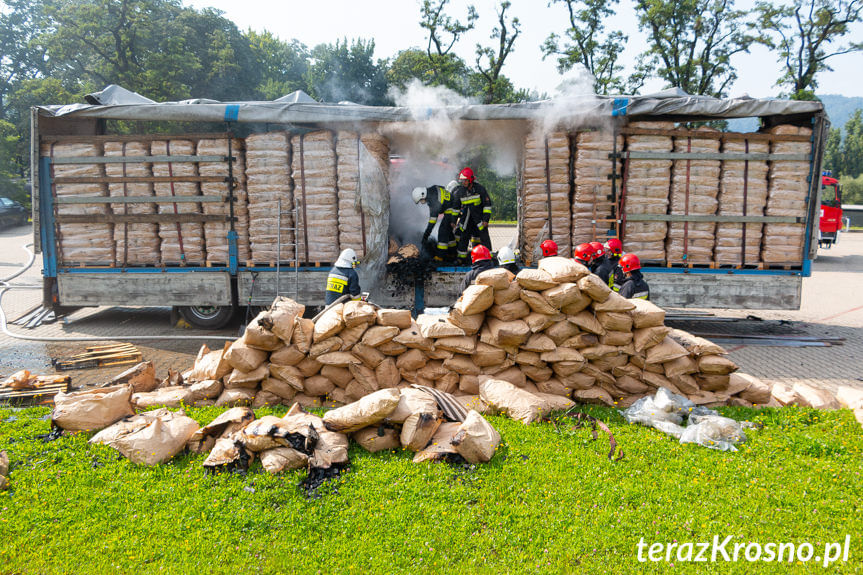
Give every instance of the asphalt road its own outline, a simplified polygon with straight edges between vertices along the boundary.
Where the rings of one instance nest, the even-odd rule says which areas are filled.
[[[745,371],[769,381],[803,381],[829,388],[839,385],[863,386],[863,287],[863,233],[842,235],[838,245],[830,250],[821,250],[813,266],[813,276],[804,279],[801,310],[791,311],[708,310],[717,317],[736,318],[734,322],[697,321],[684,323],[681,328],[735,334],[797,331],[804,334],[845,338],[844,345],[829,347],[785,348],[758,346],[736,346],[729,349],[731,358]],[[228,328],[213,333],[172,326],[169,308],[135,307],[131,301],[129,307],[84,308],[57,322],[31,330],[10,326],[14,333],[36,338],[55,338],[59,341],[25,341],[0,333],[0,374],[7,374],[23,368],[40,373],[52,373],[50,360],[81,352],[88,343],[64,341],[72,337],[98,337],[110,341],[122,341],[130,335],[168,336],[172,339],[135,342],[146,359],[154,361],[160,378],[170,369],[182,371],[190,367],[202,342],[190,339],[192,335],[213,334],[223,339],[237,336],[244,318],[240,317]],[[0,281],[16,273],[27,260],[29,254],[21,247],[33,241],[29,227],[19,227],[0,231]],[[8,319],[18,318],[41,302],[40,289],[15,289],[2,296],[2,307]],[[124,369],[115,367],[70,372],[75,386],[98,384]],[[41,284],[41,258],[37,256],[33,266],[11,282],[15,285],[37,287]],[[504,228],[493,234],[496,243],[506,243],[514,228]],[[745,319],[753,314],[759,319]],[[220,345],[217,338],[210,345]]]

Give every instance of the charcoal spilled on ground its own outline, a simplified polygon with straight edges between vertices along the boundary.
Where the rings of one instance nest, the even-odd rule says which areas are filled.
[[[52,421],[51,431],[46,434],[39,434],[34,437],[40,440],[44,443],[52,442],[60,438],[63,434],[63,429],[55,425]]]
[[[335,464],[327,468],[314,467],[309,469],[308,474],[298,485],[306,497],[312,499],[319,499],[321,496],[318,490],[323,484],[329,480],[337,478],[343,473],[348,472],[350,468],[348,463],[342,463],[340,464]],[[333,493],[338,493],[338,487],[333,487]]]
[[[291,433],[285,436],[285,440],[289,443],[292,448],[306,455],[311,456],[313,453],[319,439],[319,434],[310,423],[308,434],[307,436],[299,433]]]

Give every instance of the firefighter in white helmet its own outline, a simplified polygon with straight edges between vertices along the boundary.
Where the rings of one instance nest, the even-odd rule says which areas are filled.
[[[330,271],[327,280],[325,296],[325,303],[328,305],[345,295],[350,295],[352,299],[359,299],[361,295],[361,289],[357,272],[354,270],[360,265],[355,250],[349,248],[342,251],[334,265]]]
[[[439,218],[440,220],[436,245],[432,253],[436,261],[442,261],[455,252],[456,242],[453,232],[458,215],[458,211],[454,208],[452,192],[458,186],[457,182],[451,181],[446,187],[434,185],[427,188],[415,187],[412,191],[412,198],[416,204],[426,204],[429,208],[429,216],[427,226],[423,234],[421,245],[424,247]]]
[[[497,253],[497,260],[500,267],[506,269],[516,275],[521,270],[516,262],[516,253],[509,247],[504,245]]]

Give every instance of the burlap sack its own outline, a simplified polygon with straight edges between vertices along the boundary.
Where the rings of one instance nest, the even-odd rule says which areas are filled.
[[[762,405],[768,403],[771,397],[770,391],[770,387],[765,383],[759,379],[751,375],[737,372],[730,375],[731,379],[739,378],[746,381],[747,386],[743,391],[739,392],[739,396],[747,401],[757,405]]]
[[[586,310],[576,314],[567,316],[567,320],[584,331],[598,335],[604,335],[606,330],[596,318],[594,314]]]
[[[326,396],[335,388],[335,384],[327,378],[321,375],[314,375],[304,380],[304,393],[311,396]]]
[[[287,437],[295,431],[295,427],[291,421],[278,417],[268,415],[251,422],[242,429],[237,438],[249,451],[258,452],[279,447],[290,447]]]
[[[251,372],[242,372],[235,369],[224,381],[224,385],[226,389],[244,388],[253,389],[258,388],[258,383],[268,376],[269,372],[268,365],[266,362]]]
[[[265,322],[264,319],[270,312],[264,311],[256,316],[247,326],[244,333],[245,343],[250,346],[267,351],[272,351],[277,349],[283,345],[283,341],[274,333],[264,326]],[[293,325],[293,316],[291,319],[291,329]]]
[[[363,324],[371,324],[375,322],[377,317],[374,306],[366,302],[359,300],[345,302],[342,315],[345,326],[349,328]]]
[[[400,390],[399,402],[395,410],[386,417],[385,421],[393,423],[403,423],[411,414],[425,412],[437,415],[438,409],[436,400],[428,393],[418,389],[408,387]]]
[[[555,283],[576,282],[581,278],[590,274],[589,269],[571,259],[557,256],[540,259],[538,263],[538,269],[547,272]]]
[[[681,374],[667,379],[681,392],[688,397],[692,394],[697,394],[700,390],[698,383],[692,375],[686,374]],[[644,378],[642,375],[642,381]]]
[[[296,366],[300,371],[304,377],[310,377],[319,373],[323,365],[315,359],[310,357],[304,359]]]
[[[550,378],[543,381],[537,381],[536,386],[541,393],[567,397],[572,393],[572,388],[567,386],[560,380],[556,378]]]
[[[316,358],[326,353],[337,351],[341,351],[344,343],[342,339],[338,336],[334,336],[317,342],[312,345],[308,353],[308,357]]]
[[[576,405],[576,403],[567,397],[562,395],[539,392],[534,394],[543,402],[544,410],[548,413],[559,411],[565,411]]]
[[[265,328],[273,333],[286,343],[290,343],[292,339],[292,335],[296,324],[296,319],[302,317],[305,311],[305,306],[287,297],[278,296],[271,305],[269,310],[259,316],[261,326]]]
[[[576,283],[569,282],[541,291],[542,295],[551,306],[558,310],[568,304],[576,302],[580,299],[580,291]]]
[[[434,341],[424,336],[416,322],[413,322],[409,328],[403,330],[396,336],[392,340],[411,349],[418,349],[424,351],[431,351],[434,347]]]
[[[195,381],[212,380],[216,380],[220,379],[229,373],[232,369],[230,363],[224,357],[231,345],[230,341],[225,343],[222,349],[212,351],[204,344],[200,349],[196,358],[190,379]],[[141,389],[135,391],[153,391],[149,390]]]
[[[228,406],[233,407],[250,406],[254,398],[255,392],[253,389],[239,388],[234,389],[225,389],[216,401],[215,406]]]
[[[598,387],[593,387],[589,389],[577,389],[573,390],[572,397],[575,402],[580,403],[603,405],[611,407],[615,405],[614,400],[608,392]]]
[[[396,389],[382,389],[366,396],[354,403],[327,412],[323,418],[325,426],[331,431],[350,433],[379,422],[395,410],[400,398],[400,392]]]
[[[387,356],[386,356],[376,348],[367,345],[362,343],[358,343],[352,347],[351,352],[362,361],[364,365],[373,369],[377,367]]]
[[[719,375],[726,375],[738,369],[738,366],[732,361],[720,355],[703,355],[697,360],[698,371],[706,374]]]
[[[369,324],[364,322],[353,326],[344,328],[343,330],[339,332],[338,337],[342,342],[340,349],[342,351],[348,351],[352,349],[355,344],[359,342],[369,328]]]
[[[490,308],[494,303],[494,289],[488,285],[477,285],[475,284],[470,286],[464,291],[459,299],[453,307],[464,315],[471,315],[481,313]]]
[[[509,303],[501,305],[494,305],[487,311],[487,315],[502,321],[514,321],[526,317],[531,311],[530,307],[520,299]]]
[[[453,307],[448,316],[450,323],[462,329],[466,335],[474,335],[479,331],[483,324],[485,317],[484,313],[469,315],[464,315],[457,309]]]
[[[408,328],[411,326],[412,319],[410,310],[394,309],[382,309],[377,309],[376,316],[376,324],[384,326],[391,326],[398,327],[400,330]]]
[[[553,288],[561,282],[555,281],[552,277],[550,273],[541,269],[536,269],[526,268],[519,271],[516,277],[516,281],[522,288],[537,291],[541,291]]]
[[[718,374],[713,374],[711,375],[698,373],[694,376],[698,386],[701,390],[708,391],[719,391],[726,390],[730,383],[730,376],[726,374],[722,375]]]
[[[447,316],[421,314],[417,319],[417,323],[423,336],[427,338],[439,338],[451,336],[461,336],[465,335],[464,330],[452,324]]]
[[[220,395],[223,389],[223,385],[221,381],[217,380],[205,380],[203,381],[197,382],[188,387],[191,394],[191,400],[194,402],[207,399],[215,399]]]
[[[599,339],[600,344],[612,346],[624,346],[630,344],[633,339],[633,334],[629,331],[608,331],[603,335]]]
[[[677,376],[680,375],[692,374],[698,371],[698,366],[694,360],[688,356],[683,356],[670,361],[663,363],[666,377],[672,379]]]
[[[491,460],[494,455],[501,440],[500,434],[475,410],[471,410],[465,420],[461,423],[451,441],[460,455],[470,463],[485,463]]]
[[[261,389],[277,396],[285,400],[291,400],[299,392],[296,388],[290,384],[280,379],[271,377],[264,379],[261,383]]]
[[[315,323],[313,334],[313,342],[318,342],[338,334],[344,327],[343,315],[344,304],[340,303],[328,309]]]
[[[646,300],[635,299],[630,301],[635,307],[630,312],[633,319],[633,327],[637,329],[664,325],[665,315],[665,310]]]
[[[375,371],[361,364],[349,366],[349,369],[355,380],[366,390],[366,394],[376,391],[381,388],[377,379]]]
[[[526,366],[544,367],[545,363],[540,358],[540,354],[536,352],[526,351],[519,351],[514,358],[515,362],[521,367]]]
[[[380,388],[395,388],[401,381],[401,376],[395,362],[392,358],[385,358],[375,369],[375,376]]]
[[[506,381],[489,377],[480,376],[480,396],[482,400],[490,405],[496,410],[505,414],[515,420],[528,424],[541,418],[544,414],[544,404],[539,398],[528,392],[521,389]]]
[[[429,440],[426,447],[416,453],[412,460],[413,463],[444,461],[446,457],[457,453],[456,449],[451,442],[460,424],[457,422],[442,422],[435,432]]]
[[[468,410],[474,410],[481,414],[490,414],[495,413],[493,409],[479,397],[478,390],[476,394],[464,395],[456,396],[456,400],[464,406]]]
[[[605,302],[609,297],[612,291],[607,284],[594,274],[590,274],[579,279],[577,283],[578,287],[581,292],[586,294],[593,300],[600,303]]]
[[[663,363],[688,355],[688,351],[679,344],[667,336],[660,344],[652,347],[648,350],[646,359],[647,363],[656,364]]]
[[[506,381],[520,388],[525,388],[528,383],[524,373],[518,366],[511,366],[504,369],[500,370],[493,374],[494,379]],[[490,374],[484,374],[486,377]],[[481,374],[480,378],[484,376]]]
[[[281,365],[296,365],[306,357],[307,357],[308,350],[305,352],[301,351],[296,345],[290,345],[288,346],[284,346],[271,353],[269,359],[270,363]]]
[[[541,333],[534,333],[529,337],[527,341],[520,346],[522,350],[540,353],[553,351],[557,348],[554,342],[548,335]]]
[[[540,366],[521,365],[520,368],[527,378],[534,382],[543,382],[549,380],[553,375],[553,370],[544,363]]]
[[[494,318],[487,319],[487,325],[493,338],[500,343],[504,345],[508,345],[517,346],[525,342],[531,333],[529,328],[525,322],[521,320],[509,321],[504,321]]]
[[[424,366],[428,360],[426,356],[419,349],[410,349],[403,354],[401,354],[396,361],[397,367],[401,370],[405,370],[414,371]]]
[[[555,373],[560,382],[567,387],[573,389],[590,389],[596,382],[596,378],[588,374],[578,371],[565,375]],[[559,362],[556,366],[561,364]]]
[[[548,363],[565,362],[573,362],[582,364],[586,361],[583,355],[577,350],[573,348],[559,347],[554,350],[549,352],[543,352],[540,356],[542,360]]]
[[[476,350],[471,357],[473,361],[477,366],[482,367],[500,364],[506,357],[506,352],[502,349],[485,343],[479,342],[477,345]]]
[[[297,347],[301,352],[306,353],[308,352],[313,342],[315,324],[311,319],[296,317],[291,338],[291,343]]]
[[[595,302],[586,294],[584,294],[579,291],[576,298],[575,296],[568,302],[561,307],[561,312],[567,315],[574,315],[586,309],[592,305],[590,304],[600,305]]]
[[[496,290],[494,293],[494,304],[501,305],[515,301],[518,299],[522,288],[518,282],[512,282],[506,289],[500,290]]]
[[[610,355],[618,355],[619,351],[617,347],[599,344],[597,345],[584,348],[578,350],[585,359],[590,360],[595,360]]]
[[[353,376],[347,368],[333,365],[324,365],[321,370],[320,374],[328,378],[336,385],[344,389],[353,378]]]
[[[167,461],[184,449],[188,441],[199,428],[198,423],[181,411],[175,413],[163,408],[133,416],[130,420],[124,420],[98,433],[91,439],[89,443],[100,443],[111,446],[135,464],[146,465],[155,465]]]
[[[242,468],[247,468],[250,463],[254,460],[255,454],[246,450],[242,443],[231,437],[223,437],[217,439],[213,447],[207,457],[202,464],[205,469],[214,469],[236,465]]]
[[[476,350],[477,340],[476,336],[454,336],[452,337],[446,337],[437,339],[435,345],[435,349],[470,355]]]
[[[633,330],[633,342],[636,351],[640,353],[660,343],[665,340],[667,335],[670,331],[670,328],[663,326],[654,326],[643,328]]]
[[[603,302],[593,302],[592,307],[595,312],[628,312],[635,308],[632,302],[638,300],[630,300],[621,296],[616,292],[610,292],[607,299]]]
[[[410,415],[404,420],[400,437],[400,441],[403,447],[412,451],[419,451],[426,447],[437,429],[443,423],[443,419],[439,415],[436,403],[433,411],[421,411],[415,412]]]
[[[405,345],[394,341],[386,342],[380,344],[376,349],[380,351],[385,355],[392,357],[397,357],[406,352],[408,349]]]
[[[372,453],[388,450],[398,449],[401,445],[400,440],[400,432],[392,427],[374,426],[376,427],[366,427],[352,434],[352,438],[364,449]]]
[[[335,465],[342,465],[348,463],[348,454],[349,440],[346,434],[328,431],[325,429],[319,432],[319,438],[314,451],[309,460],[309,468],[327,469]]]
[[[520,299],[528,305],[533,312],[553,316],[557,314],[559,310],[553,306],[538,292],[530,290],[521,290]],[[501,308],[506,306],[500,306]]]
[[[559,346],[568,339],[579,334],[580,330],[574,323],[564,320],[551,325],[544,330],[545,335],[551,338],[555,345]]]
[[[463,374],[459,376],[458,393],[461,394],[478,395],[479,392],[478,375],[471,375]]]
[[[595,317],[605,329],[611,331],[623,331],[627,332],[632,331],[633,323],[631,315],[627,313],[617,312],[598,312]]]
[[[491,286],[495,291],[507,289],[516,276],[504,268],[494,268],[480,273],[475,280],[475,284],[480,285],[486,285]]]
[[[245,335],[239,339],[233,342],[230,347],[225,353],[224,358],[232,367],[241,371],[248,372],[254,371],[258,367],[266,360],[269,354],[266,351],[254,348],[245,343]]]
[[[553,324],[560,321],[565,321],[566,316],[562,314],[549,315],[533,312],[524,318],[524,320],[528,325],[532,333],[537,333],[542,331],[549,327]]]
[[[429,359],[434,359],[445,360],[451,358],[454,352],[443,349],[439,349],[436,344],[435,349],[425,352]],[[435,340],[436,342],[440,340]]]
[[[347,367],[351,365],[361,364],[363,362],[350,352],[339,352],[331,352],[320,355],[316,359],[325,366]]]
[[[261,463],[265,470],[271,474],[277,474],[286,471],[305,468],[308,464],[309,459],[308,456],[290,447],[279,447],[263,451],[259,455]]]
[[[95,431],[104,428],[129,415],[133,415],[134,411],[131,401],[133,390],[131,385],[123,385],[69,393],[59,392],[54,398],[54,409],[52,415],[52,422],[67,431]]]
[[[272,377],[283,381],[287,383],[300,393],[304,390],[304,381],[305,379],[300,370],[295,366],[285,366],[271,363],[269,366],[269,373]]]

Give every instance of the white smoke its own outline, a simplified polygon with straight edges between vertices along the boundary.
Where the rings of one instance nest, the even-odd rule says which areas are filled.
[[[596,128],[602,130],[611,129],[611,122],[601,114],[602,99],[597,96],[593,88],[594,77],[585,67],[578,65],[562,81],[557,87],[553,99],[547,101],[540,111],[534,125],[534,134],[539,138],[556,131],[568,131],[572,132],[587,128]]]

